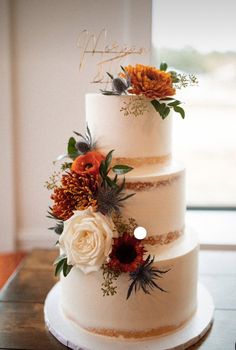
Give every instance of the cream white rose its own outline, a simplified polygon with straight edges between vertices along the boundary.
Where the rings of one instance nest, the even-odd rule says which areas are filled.
[[[67,257],[67,264],[75,266],[87,274],[93,271],[98,271],[101,266],[107,259],[111,251],[112,243],[112,239],[115,235],[114,228],[115,227],[111,218],[105,216],[99,212],[95,212],[90,206],[88,209],[80,211],[75,211],[73,216],[64,222],[64,229],[59,239],[60,248],[63,250]]]

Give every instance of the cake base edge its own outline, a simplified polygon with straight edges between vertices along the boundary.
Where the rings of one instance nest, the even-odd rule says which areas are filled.
[[[145,341],[145,350],[157,350],[186,349],[196,343],[205,335],[212,325],[213,320],[214,306],[212,298],[207,289],[200,283],[198,285],[198,306],[196,312],[189,321],[175,331],[155,338],[131,339],[125,339],[121,337],[115,338],[94,334],[86,331],[64,317],[59,305],[60,283],[57,283],[50,291],[45,301],[44,312],[45,323],[50,332],[59,342],[72,349],[77,350],[110,350],[112,345],[112,350],[120,350],[124,349],[131,350],[142,350]]]

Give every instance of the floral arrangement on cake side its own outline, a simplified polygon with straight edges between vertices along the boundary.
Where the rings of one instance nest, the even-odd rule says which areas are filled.
[[[115,95],[130,94],[137,95],[139,98],[125,105],[120,111],[124,111],[125,116],[130,115],[138,116],[146,111],[148,107],[148,102],[150,102],[155,109],[160,115],[162,119],[166,118],[172,110],[180,114],[183,119],[185,116],[185,111],[181,106],[182,102],[173,97],[176,93],[176,90],[190,86],[196,85],[198,82],[196,76],[193,74],[179,73],[173,70],[168,70],[168,64],[162,61],[159,68],[140,64],[136,64],[135,66],[129,65],[125,67],[121,67],[121,71],[116,78],[111,74],[107,72],[107,73],[111,80],[112,90],[101,90],[102,94],[107,95]]]
[[[136,239],[134,232],[138,225],[134,218],[124,218],[121,213],[121,209],[125,202],[136,193],[126,193],[125,174],[131,171],[132,167],[122,164],[115,164],[113,160],[114,149],[105,155],[100,152],[97,143],[93,141],[88,127],[85,135],[75,132],[77,139],[73,136],[69,139],[66,154],[57,158],[61,161],[60,172],[54,172],[45,185],[52,192],[51,197],[53,204],[49,209],[47,217],[55,221],[55,225],[49,228],[59,235],[58,244],[61,254],[55,261],[55,275],[62,273],[65,277],[69,274],[72,268],[76,268],[87,274],[101,270],[104,278],[101,289],[104,296],[113,295],[117,293],[115,282],[122,273],[129,274],[130,284],[127,288],[127,300],[134,291],[141,290],[148,295],[154,287],[164,291],[157,283],[156,279],[169,271],[158,270],[153,264],[154,258],[147,254],[145,247],[145,240]]]

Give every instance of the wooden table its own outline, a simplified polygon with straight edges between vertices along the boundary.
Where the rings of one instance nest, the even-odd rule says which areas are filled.
[[[54,276],[52,263],[57,255],[57,251],[41,250],[38,249],[29,254],[13,276],[2,290],[0,296],[0,350],[15,349],[21,350],[25,349],[44,350],[65,349],[47,330],[44,325],[43,310],[45,297],[56,281]],[[236,338],[236,252],[224,251],[200,251],[200,279],[208,288],[214,299],[216,308],[215,315],[215,320],[212,328],[204,338],[196,345],[190,348],[191,350],[195,349],[208,350],[234,350]]]

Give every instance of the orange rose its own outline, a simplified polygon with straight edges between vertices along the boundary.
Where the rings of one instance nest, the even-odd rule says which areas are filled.
[[[101,162],[105,159],[103,155],[101,153],[94,151],[90,151],[83,155],[81,155],[76,158],[72,164],[71,170],[72,170],[78,174],[85,174],[85,173],[97,175],[99,173],[99,169]]]

